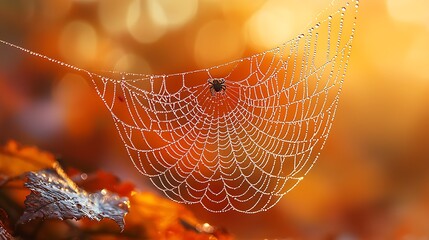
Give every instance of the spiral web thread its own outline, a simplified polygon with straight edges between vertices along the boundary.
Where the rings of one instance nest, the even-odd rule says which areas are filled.
[[[119,134],[134,165],[141,173],[149,177],[153,184],[174,201],[187,204],[200,203],[209,211],[220,212],[232,210],[248,213],[255,213],[272,208],[281,198],[301,181],[317,160],[328,136],[334,119],[350,55],[359,4],[358,0],[349,0],[336,11],[311,27],[308,31],[274,49],[215,67],[189,72],[167,75],[148,75],[114,72],[99,74],[90,72],[0,40],[3,43],[37,56],[86,74],[90,77],[98,94],[110,111]],[[225,79],[226,90],[212,94],[209,82],[215,79]]]

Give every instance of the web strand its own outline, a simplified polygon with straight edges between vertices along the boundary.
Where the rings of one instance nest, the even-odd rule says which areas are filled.
[[[208,211],[221,212],[232,210],[248,213],[264,211],[273,207],[282,197],[299,183],[316,162],[331,130],[348,64],[355,29],[358,0],[351,0],[341,8],[302,34],[274,49],[215,67],[190,72],[167,75],[148,75],[114,72],[98,74],[72,66],[6,42],[1,42],[34,55],[87,74],[93,83],[97,93],[111,114],[122,141],[136,169],[150,178],[154,185],[174,201],[188,204],[201,203]],[[212,93],[209,81],[222,78],[227,89]]]

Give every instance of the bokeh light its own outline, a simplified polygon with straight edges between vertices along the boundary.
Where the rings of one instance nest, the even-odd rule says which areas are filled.
[[[245,43],[240,32],[240,28],[236,25],[226,21],[218,20],[213,20],[215,21],[209,22],[199,29],[195,42],[194,51],[195,59],[199,67],[208,67],[219,64],[232,59],[237,59],[242,56],[244,49]]]
[[[423,0],[416,0],[412,1],[402,0],[387,0],[387,6],[390,14],[395,20],[412,23],[416,24],[423,25],[429,28],[429,17],[427,5],[428,5],[427,1]]]
[[[132,2],[132,0],[124,0],[122,1],[112,0],[99,1],[98,14],[99,20],[104,29],[105,29],[111,34],[119,34],[124,33],[127,29],[127,15],[129,11],[130,5]]]
[[[114,68],[115,71],[126,72],[140,72],[148,74],[151,73],[151,69],[148,62],[143,58],[140,56],[133,53],[127,53],[129,54],[125,54],[118,58]]]
[[[98,42],[97,44],[98,39],[97,34],[95,30],[89,23],[82,21],[74,21],[69,23],[64,27],[60,36],[59,45],[62,56],[66,61],[72,64],[82,64],[86,65],[95,60],[97,52]]]
[[[92,113],[95,106],[87,102],[88,97],[91,93],[90,87],[87,83],[86,79],[79,75],[71,73],[68,73],[63,76],[55,86],[53,90],[53,103],[54,101],[62,112],[64,128],[67,135],[73,138],[79,139],[88,137],[91,131],[90,129],[95,127],[93,122],[87,120],[87,115]],[[73,110],[73,106],[88,105],[80,111]]]
[[[253,47],[258,50],[261,51],[272,48],[281,44],[287,39],[291,39],[307,29],[310,25],[309,24],[314,23],[315,16],[327,6],[323,1],[293,1],[269,0],[264,2],[264,4],[251,15],[247,22],[246,31],[249,36],[249,40]]]
[[[198,2],[197,0],[169,1],[171,0],[153,0],[149,1],[153,6],[150,12],[150,16],[154,23],[160,26],[165,26],[170,28],[174,28],[179,27],[185,24],[193,18],[197,12]]]

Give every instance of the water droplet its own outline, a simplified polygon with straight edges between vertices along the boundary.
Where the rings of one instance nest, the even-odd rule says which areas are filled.
[[[86,180],[88,177],[89,176],[85,173],[82,173],[80,176],[82,180]]]
[[[118,207],[125,211],[128,211],[129,207],[129,203],[128,203],[125,201],[120,203],[119,202]]]

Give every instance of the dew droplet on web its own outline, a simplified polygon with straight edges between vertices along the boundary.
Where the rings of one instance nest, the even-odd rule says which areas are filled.
[[[151,178],[160,190],[181,193],[171,198],[182,203],[209,202],[204,208],[215,213],[233,210],[248,213],[265,211],[275,205],[281,197],[295,186],[285,182],[289,179],[303,179],[301,169],[294,167],[294,176],[281,170],[287,163],[308,170],[312,167],[311,154],[318,156],[327,138],[337,105],[337,97],[342,88],[333,86],[341,85],[344,79],[354,32],[354,17],[355,11],[347,11],[347,7],[341,7],[308,30],[309,34],[302,34],[276,48],[246,58],[201,70],[169,75],[153,76],[134,74],[132,79],[125,73],[117,72],[109,79],[84,70],[95,84],[98,94],[111,113],[118,131],[130,157],[140,171]],[[237,85],[228,85],[225,95],[217,95],[214,99],[207,92],[207,80],[211,74],[227,78]],[[161,87],[169,81],[176,81],[181,86],[174,95]],[[312,113],[304,103],[309,102],[313,104],[319,101],[327,103],[315,106],[319,112]],[[73,66],[21,49],[31,54],[77,70]],[[263,183],[257,189],[247,180],[260,177]],[[328,34],[314,35],[314,29],[327,27]],[[318,130],[313,134],[303,134],[310,123]],[[305,90],[313,83],[320,87],[313,94]],[[240,169],[241,165],[250,167],[243,172],[225,172],[231,169]],[[266,169],[260,166],[276,166],[280,163],[283,167]],[[116,102],[127,102],[118,108],[112,107]],[[219,174],[227,181],[223,182],[216,181]],[[210,192],[211,196],[201,196],[200,192]],[[328,104],[331,97],[336,99],[334,104]],[[224,200],[215,199],[225,193]],[[225,173],[218,173],[219,164]],[[180,189],[186,189],[190,194],[182,193]],[[311,161],[300,162],[296,159],[305,159]],[[118,203],[119,208],[125,207],[124,203]],[[245,194],[255,189],[255,194]],[[83,209],[79,202],[75,207]],[[102,190],[100,195],[106,195],[106,191]],[[93,202],[89,201],[87,206],[93,206]],[[95,217],[92,209],[88,213]],[[302,142],[313,143],[304,146]],[[330,49],[335,42],[336,48]],[[122,92],[116,89],[120,85]],[[275,186],[284,186],[279,190]],[[225,201],[232,198],[234,202]],[[264,159],[261,165],[261,155]],[[130,132],[136,133],[131,137]]]

